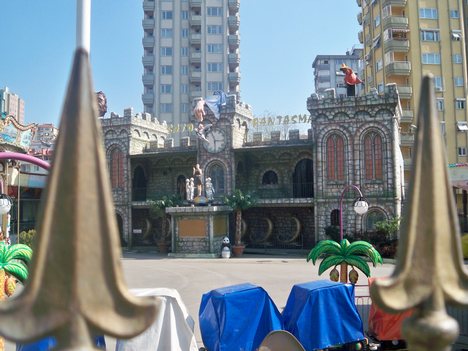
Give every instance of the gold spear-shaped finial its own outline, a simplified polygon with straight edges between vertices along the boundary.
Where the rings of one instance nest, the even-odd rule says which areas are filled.
[[[377,281],[371,287],[371,298],[382,308],[390,312],[400,312],[414,307],[415,313],[404,323],[403,332],[408,342],[410,350],[428,350],[435,351],[450,350],[450,345],[456,340],[458,333],[458,323],[446,314],[445,301],[468,305],[468,277],[463,267],[458,221],[451,187],[448,176],[444,145],[439,131],[432,77],[426,76],[423,81],[419,108],[417,138],[415,145],[409,200],[405,207],[406,211],[402,221],[399,249],[395,270],[390,278]]]
[[[125,286],[121,269],[119,239],[105,157],[97,115],[97,103],[92,86],[88,51],[79,48],[75,54],[73,67],[60,125],[60,132],[55,149],[53,165],[41,204],[38,228],[38,240],[33,257],[30,277],[22,294],[17,298],[0,305],[0,334],[18,342],[29,342],[49,335],[57,338],[58,350],[76,351],[93,350],[93,336],[105,334],[121,338],[132,337],[144,331],[155,319],[156,307],[152,300],[137,299],[130,294]]]

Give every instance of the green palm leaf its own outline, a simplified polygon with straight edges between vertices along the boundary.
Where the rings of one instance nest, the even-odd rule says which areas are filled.
[[[28,275],[28,269],[24,263],[20,261],[10,261],[9,263],[3,266],[3,268],[6,272],[12,276],[13,276],[22,282],[27,279]]]
[[[4,261],[17,260],[21,260],[25,262],[29,262],[31,259],[32,255],[32,251],[30,247],[26,245],[22,244],[16,244],[10,246],[6,249],[5,250],[6,252]]]
[[[383,263],[382,257],[376,249],[369,243],[365,241],[357,241],[352,243],[346,248],[345,253],[346,256],[359,255],[367,256],[372,262],[375,267],[377,263]]]
[[[367,277],[370,277],[370,269],[366,261],[362,258],[358,256],[352,256],[344,258],[346,259],[343,260],[350,265],[351,265],[357,268],[363,272]]]
[[[313,264],[315,264],[316,260],[322,255],[341,255],[341,248],[340,244],[333,240],[322,240],[311,250],[307,258],[307,261],[312,260]]]
[[[343,256],[338,256],[332,255],[334,256],[329,256],[324,259],[321,263],[319,267],[319,271],[318,274],[320,275],[328,269],[342,263],[345,260]]]

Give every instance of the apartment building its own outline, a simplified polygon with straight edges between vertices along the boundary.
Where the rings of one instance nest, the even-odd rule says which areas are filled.
[[[340,69],[342,64],[352,68],[359,76],[362,71],[361,57],[363,50],[359,48],[354,48],[343,55],[317,55],[312,63],[312,67],[314,70],[314,78],[315,94],[323,95],[326,89],[334,88],[338,97],[345,97],[347,94],[346,87],[344,81],[344,73]],[[361,84],[356,87],[356,95],[360,95],[360,92],[363,88]]]
[[[0,113],[13,116],[20,124],[24,124],[24,100],[19,97],[18,95],[11,92],[7,86],[0,90]]]
[[[240,21],[239,16],[240,0],[143,0],[144,18],[142,22],[144,33],[142,44],[144,49],[143,61],[144,73],[142,78],[144,89],[142,96],[144,112],[150,113],[159,120],[176,125],[190,122],[193,98],[209,96],[215,91],[221,90],[239,96],[240,73],[239,68],[240,59],[239,52],[240,37],[239,32]]]
[[[408,181],[411,162],[417,108],[419,101],[421,80],[424,75],[430,73],[434,76],[438,112],[441,129],[446,143],[448,163],[464,163],[468,161],[467,152],[468,124],[467,120],[466,55],[462,0],[446,0],[442,1],[430,0],[411,1],[405,0],[356,0],[360,8],[357,18],[363,29],[359,33],[359,40],[364,46],[363,57],[365,61],[364,76],[366,91],[375,88],[382,93],[386,84],[396,82],[401,100],[402,115],[400,126],[401,148],[405,164],[406,181]]]

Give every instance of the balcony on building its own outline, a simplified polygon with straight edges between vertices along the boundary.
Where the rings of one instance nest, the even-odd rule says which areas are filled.
[[[201,61],[201,56],[202,56],[201,52],[192,52],[190,55],[190,61],[191,65],[193,63],[200,63]]]
[[[384,0],[382,6],[382,8],[388,6],[395,6],[402,7],[406,6],[407,0]]]
[[[240,24],[240,19],[238,15],[234,15],[236,16],[229,16],[228,19],[228,25],[230,30],[238,31]]]
[[[202,38],[200,33],[191,33],[190,38],[190,44],[201,44],[201,38]]]
[[[142,57],[142,62],[145,67],[153,67],[154,65],[154,55],[152,54],[148,55],[146,55]]]
[[[142,93],[142,98],[143,104],[152,104],[154,101],[154,94],[152,93],[144,93],[143,95]]]
[[[190,74],[190,82],[201,82],[201,71],[192,71]]]
[[[357,20],[360,26],[361,24],[362,26],[362,17],[363,19],[362,14],[362,12],[359,12],[357,15]]]
[[[142,20],[142,23],[143,29],[147,30],[154,29],[155,22],[154,18],[152,19],[146,18]]]
[[[359,31],[358,33],[358,37],[360,44],[363,44],[364,42],[364,35],[363,31]]]
[[[232,11],[237,12],[240,8],[240,0],[228,0],[228,7],[230,11]]]
[[[190,7],[193,8],[200,8],[202,3],[202,0],[190,0]]]
[[[386,76],[395,75],[402,75],[406,76],[410,74],[411,72],[411,63],[407,61],[394,61],[389,63],[385,66]]]
[[[408,29],[409,25],[409,22],[407,17],[401,16],[388,16],[382,20],[384,30],[391,28],[394,29]]]
[[[154,83],[154,74],[152,73],[147,73],[142,76],[142,80],[144,85],[151,85],[151,87]]]
[[[402,112],[401,117],[400,119],[401,123],[412,123],[413,121],[413,117],[414,115],[412,110],[403,109]],[[398,90],[400,89],[398,86]]]
[[[355,0],[357,1],[357,5],[360,7],[362,7],[362,0]]]
[[[229,82],[234,83],[239,83],[240,81],[240,73],[238,72],[231,72],[229,73],[228,74],[228,78]]]
[[[155,41],[154,37],[150,36],[152,37],[144,37],[142,40],[143,47],[148,48],[153,48],[155,43]]]
[[[190,93],[190,97],[193,99],[197,98],[201,98],[202,96],[203,95],[201,90],[191,90]]]
[[[403,146],[413,146],[415,138],[415,135],[413,134],[401,134],[400,137],[400,144]]]
[[[402,52],[408,52],[409,50],[410,45],[409,40],[405,39],[389,39],[384,42],[385,51],[386,53],[391,51]]]
[[[236,66],[240,64],[240,55],[237,53],[231,53],[229,54],[228,55],[228,61],[229,65],[234,65]]]
[[[228,42],[230,50],[236,50],[240,45],[240,36],[237,34],[232,34],[228,35]]]
[[[397,89],[399,94],[399,97],[402,99],[411,99],[411,98],[413,94],[413,90],[411,86],[407,86],[397,85]]]
[[[196,15],[192,14],[190,18],[190,25],[193,26],[201,26],[202,22],[202,16],[200,15]]]
[[[144,1],[143,2],[143,9],[145,12],[148,11],[154,11],[155,9],[155,4],[154,0],[146,0]]]

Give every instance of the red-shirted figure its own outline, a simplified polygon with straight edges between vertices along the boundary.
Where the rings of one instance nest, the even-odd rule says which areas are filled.
[[[363,83],[357,76],[350,67],[347,66],[343,63],[340,68],[340,72],[341,71],[345,74],[344,81],[345,84],[347,88],[347,96],[355,96],[355,86],[358,84]]]

